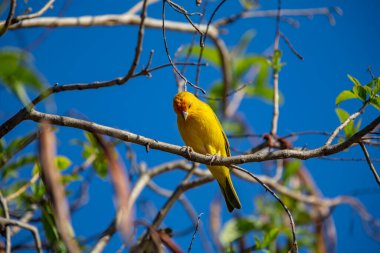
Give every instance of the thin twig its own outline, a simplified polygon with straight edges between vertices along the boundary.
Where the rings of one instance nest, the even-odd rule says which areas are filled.
[[[170,54],[166,37],[166,10],[166,4],[167,0],[163,0],[162,3],[162,34],[165,48],[166,54],[171,65],[172,65],[173,69],[177,74],[179,76],[184,80],[186,86],[187,82],[189,84],[196,89],[198,89],[202,91],[202,93],[206,94],[205,90],[189,81],[187,79],[178,69],[174,63],[170,55]]]
[[[21,187],[16,191],[12,193],[6,197],[6,200],[9,201],[16,199],[18,197],[23,193],[33,184],[37,181],[40,177],[38,173],[36,173],[26,184]]]
[[[256,176],[252,173],[242,168],[235,165],[230,165],[231,168],[234,169],[238,170],[244,173],[245,173],[253,178],[261,185],[265,188],[266,191],[270,192],[273,197],[279,202],[288,215],[291,227],[292,237],[292,246],[289,250],[289,252],[293,252],[293,248],[298,253],[298,247],[295,230],[295,225],[293,217],[290,211],[280,198],[278,197],[276,193],[271,190],[267,185]]]
[[[361,147],[366,159],[370,169],[371,169],[372,172],[374,176],[376,181],[379,185],[380,187],[380,178],[371,160],[368,152],[365,146],[362,142],[359,142],[360,147]]]
[[[10,219],[9,211],[7,201],[3,196],[3,195],[0,190],[0,204],[1,204],[4,215],[4,218],[8,220]],[[12,246],[11,239],[11,230],[9,226],[5,226],[5,230],[6,248],[6,253],[10,253],[11,251]]]
[[[301,60],[303,60],[304,59],[302,55],[297,51],[288,38],[281,32],[280,31],[280,36],[285,42],[293,53],[294,54]]]
[[[49,0],[40,10],[34,13],[30,14],[22,15],[18,15],[20,16],[15,17],[15,22],[18,22],[23,20],[36,18],[41,16],[50,8],[52,8],[52,6],[55,1],[56,0]]]
[[[206,27],[206,30],[203,36],[201,36],[200,41],[200,51],[198,59],[198,63],[200,63],[202,58],[205,44],[208,34],[209,29],[212,21],[215,15],[219,9],[224,3],[227,0],[222,0],[217,6],[214,11],[213,11],[209,20]],[[200,69],[198,66],[196,73],[196,83],[198,86],[200,74]]]
[[[338,7],[334,7],[328,8],[322,8],[298,9],[283,9],[281,12],[281,17],[286,16],[302,16],[311,17],[315,15],[325,15],[329,18],[330,24],[333,24],[335,20],[332,14],[336,14],[341,15],[343,11]],[[278,14],[278,10],[265,10],[259,11],[255,10],[250,12],[244,11],[226,18],[223,18],[214,22],[214,27],[218,27],[230,24],[244,18],[256,18],[269,17],[273,17],[277,18]]]
[[[27,115],[29,110],[42,101],[46,98],[53,94],[69,91],[93,89],[104,88],[122,84],[128,81],[123,77],[118,78],[107,81],[88,83],[71,84],[63,85],[55,85],[48,88],[39,95],[30,103],[5,122],[0,126],[0,139],[4,136],[24,120]],[[147,75],[147,74],[160,69],[171,66],[171,64],[166,64],[162,65],[146,70],[144,69],[139,72],[134,74],[131,78]],[[175,65],[184,65],[197,66],[197,63],[192,63],[180,62]],[[204,66],[207,64],[203,63],[200,65]]]
[[[139,27],[138,33],[137,44],[135,49],[135,53],[133,61],[129,70],[127,74],[124,78],[123,83],[125,82],[132,77],[139,62],[141,53],[142,51],[142,47],[144,35],[145,20],[146,18],[147,10],[146,12],[147,6],[147,0],[143,0],[143,4],[142,11],[140,16],[141,20]]]
[[[188,253],[192,252],[191,251],[192,245],[195,239],[197,232],[199,228],[200,222],[200,218],[203,214],[204,213],[200,213],[197,218],[197,220],[195,230],[192,236],[188,250]]]
[[[144,3],[143,1],[140,1],[126,12],[127,15],[131,15],[135,14],[139,11],[140,11]],[[147,0],[147,6],[148,6],[155,3],[159,2],[159,0]]]
[[[11,225],[12,226],[16,226],[29,230],[33,235],[35,242],[35,248],[37,252],[42,253],[42,245],[39,234],[38,230],[35,226],[15,220],[11,219],[7,219],[0,217],[0,224],[7,226]]]
[[[273,75],[272,73],[273,81],[273,93],[274,91],[273,100],[273,111],[272,124],[270,133],[273,137],[277,135],[278,122],[279,114],[279,86],[278,88],[279,71],[278,66],[274,66],[273,69]],[[276,57],[281,58],[277,56],[274,55],[278,53],[279,47],[279,41],[281,32],[280,31],[280,27],[281,5],[281,0],[278,0],[278,6],[276,20],[276,29],[274,43],[274,48],[273,57]]]
[[[187,20],[200,35],[203,36],[203,32],[194,24],[190,17],[192,15],[202,15],[202,13],[191,13],[187,12],[187,10],[177,4],[176,3],[169,0],[167,0],[168,4],[176,11],[184,15]]]
[[[13,19],[15,13],[16,5],[16,0],[10,0],[10,4],[9,11],[7,18],[5,22],[1,24],[0,25],[2,25],[2,27],[0,31],[0,37],[6,33]]]
[[[35,140],[37,139],[39,133],[35,132],[23,137],[22,137],[21,141],[19,141],[17,146],[13,149],[11,151],[13,152],[6,153],[8,152],[3,152],[3,153],[0,160],[0,168],[2,168],[9,160]]]
[[[325,144],[325,146],[329,146],[335,138],[339,133],[342,130],[352,121],[354,120],[364,112],[369,103],[369,101],[366,101],[360,109],[355,113],[351,115],[340,125],[336,128],[328,139]]]

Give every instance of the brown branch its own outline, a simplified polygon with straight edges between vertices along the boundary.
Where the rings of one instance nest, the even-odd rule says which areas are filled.
[[[292,240],[292,245],[290,249],[289,248],[289,252],[293,252],[293,248],[294,249],[296,253],[298,253],[298,245],[296,237],[295,226],[294,220],[292,215],[289,209],[288,208],[284,203],[271,188],[266,185],[261,179],[252,173],[242,168],[235,165],[231,165],[231,169],[237,170],[251,177],[261,185],[267,191],[275,198],[277,202],[279,202],[287,214],[289,218],[290,226],[291,224]]]
[[[16,23],[19,22],[23,20],[36,18],[41,16],[50,8],[52,8],[52,6],[55,1],[56,0],[49,0],[40,10],[34,13],[30,14],[22,15],[18,15],[20,16],[15,17],[15,21],[12,23]]]
[[[2,27],[0,31],[0,37],[6,33],[9,28],[14,16],[16,7],[16,0],[10,0],[10,4],[9,11],[7,18],[5,21],[0,23],[0,27],[1,25]]]
[[[142,47],[144,34],[145,21],[147,12],[147,0],[143,0],[142,12],[141,13],[140,17],[141,21],[139,27],[138,33],[137,44],[135,49],[135,53],[133,61],[131,66],[126,76],[125,77],[125,81],[131,78],[133,75],[136,69],[139,62],[140,56],[142,51]]]
[[[311,17],[317,15],[325,15],[328,17],[331,24],[334,24],[334,18],[332,14],[336,14],[341,15],[343,11],[338,7],[333,7],[329,8],[321,8],[299,9],[282,9],[281,13],[281,17],[288,16],[302,16]],[[233,15],[229,17],[218,20],[213,24],[216,27],[224,26],[225,25],[230,24],[244,18],[254,18],[273,17],[277,18],[278,10],[264,10],[260,11],[244,11],[240,13]]]
[[[279,73],[279,66],[273,66],[273,72],[272,76],[273,80],[273,93],[274,91],[273,100],[273,113],[271,129],[270,134],[273,136],[277,136],[278,121],[279,115],[279,90],[278,85]],[[273,56],[278,58],[278,63],[280,60],[280,56],[275,56],[279,51],[279,42],[281,31],[280,33],[280,28],[281,6],[281,0],[278,0],[278,6],[276,20],[276,29],[274,41]],[[274,64],[274,61],[272,61],[272,64]]]
[[[141,1],[137,3],[134,6],[128,10],[129,11],[125,13],[129,15],[135,14],[139,11],[140,11],[142,7],[145,4]],[[155,3],[159,2],[159,0],[147,0],[146,3],[147,1],[147,6],[148,6]]]
[[[4,136],[24,120],[25,120],[29,112],[28,111],[46,98],[53,94],[67,91],[71,91],[92,89],[96,89],[109,87],[123,84],[129,80],[124,77],[118,77],[118,78],[107,81],[98,82],[73,84],[61,85],[55,85],[48,88],[34,99],[27,105],[17,113],[0,126],[0,139]],[[144,68],[139,72],[132,75],[131,78],[146,75],[150,75],[150,73],[158,70],[163,68],[171,66],[171,64],[166,64],[148,69]],[[180,65],[190,65],[197,66],[197,63],[191,63],[181,62],[175,64]],[[206,65],[202,63],[201,65]]]
[[[374,176],[376,181],[379,185],[380,187],[380,178],[371,160],[368,152],[365,146],[362,142],[359,142],[359,144],[363,152],[370,169]]]
[[[117,212],[116,227],[122,232],[123,236],[124,242],[128,242],[132,233],[133,213],[133,206],[129,204],[130,193],[129,190],[129,182],[124,170],[120,163],[117,159],[117,155],[109,143],[104,140],[100,135],[94,135],[94,136],[105,155],[109,168],[111,179],[115,192],[117,203]]]
[[[40,177],[38,173],[36,173],[30,180],[16,191],[10,194],[6,197],[6,200],[9,201],[16,199],[18,197],[23,193],[33,184],[37,181]]]
[[[200,236],[204,252],[209,252],[211,251],[211,247],[209,244],[209,242],[206,237],[206,234],[200,221],[196,211],[195,210],[188,198],[183,194],[178,199],[178,200],[181,204],[196,227],[195,233],[196,232],[200,229]],[[158,194],[167,198],[169,198],[173,193],[173,191],[165,189],[161,187],[156,184],[152,180],[148,182],[148,187],[152,190]]]
[[[35,132],[35,133],[30,134],[25,137],[19,142],[16,148],[9,153],[4,152],[0,160],[0,168],[1,168],[13,157],[31,143],[38,138],[38,133]]]
[[[205,164],[221,165],[240,164],[251,162],[256,162],[288,158],[295,158],[304,160],[317,157],[331,155],[343,151],[359,141],[361,137],[367,134],[374,129],[380,124],[380,115],[361,130],[343,142],[332,145],[325,145],[318,148],[308,150],[302,149],[287,149],[272,151],[264,151],[251,154],[227,157],[212,156],[212,157],[191,151],[191,157],[182,147],[168,143],[162,142],[123,130],[113,128],[87,121],[74,118],[43,113],[33,110],[32,110],[26,119],[29,119],[38,122],[45,120],[47,120],[52,124],[81,129],[90,132],[109,136],[128,142],[130,142],[145,146],[149,145],[150,149],[155,149],[174,154],[187,158],[189,160]]]
[[[166,36],[167,23],[166,18],[166,3],[170,0],[163,0],[162,3],[162,13],[161,11],[162,17],[162,25],[161,27],[164,45],[165,51],[168,59],[172,67],[175,72],[185,83],[185,91],[186,89],[186,84],[188,84],[195,88],[196,90],[200,90],[204,94],[206,93],[204,89],[197,85],[189,81],[178,69],[172,59],[170,55],[169,49]],[[208,30],[207,26],[206,28],[206,32]]]
[[[65,189],[61,182],[61,176],[59,171],[54,164],[55,156],[55,137],[50,126],[46,122],[42,122],[40,130],[40,143],[39,148],[42,177],[47,192],[52,203],[55,222],[59,233],[69,252],[80,252],[79,246],[74,239],[70,230],[71,225],[69,207],[66,198]]]
[[[4,225],[5,226],[15,226],[23,228],[29,230],[33,235],[35,242],[35,248],[37,252],[42,253],[42,246],[38,230],[35,226],[15,220],[11,219],[7,219],[0,217],[0,224]]]
[[[122,14],[118,15],[107,14],[109,15],[86,16],[74,17],[41,17],[22,21],[15,24],[10,25],[9,28],[11,30],[23,28],[40,27],[74,27],[105,26],[128,25],[141,25],[141,17],[138,15]],[[185,22],[167,21],[165,23],[166,29],[181,32],[194,32],[193,26]],[[147,28],[162,29],[162,19],[149,18],[147,17],[145,21],[145,27]],[[212,36],[218,36],[218,30],[214,26],[210,26],[208,33]],[[199,25],[198,28],[200,31],[205,32],[206,30],[206,25]],[[4,23],[0,23],[1,26]]]
[[[192,172],[194,168],[192,168],[176,189],[174,191],[170,198],[168,199],[160,210],[155,217],[152,223],[151,228],[157,229],[158,227],[166,216],[173,205],[181,195],[183,193],[188,190],[198,186],[202,185],[211,181],[214,179],[211,175],[209,176],[202,177],[198,179],[192,181],[188,181]],[[146,233],[141,237],[141,241],[142,245],[138,249],[144,251],[147,244],[147,238],[148,234]]]
[[[6,245],[5,250],[6,253],[10,253],[11,251],[12,246],[11,239],[11,230],[9,226],[5,226],[5,233]],[[0,193],[0,204],[2,207],[4,218],[8,220],[10,219],[9,211],[7,201],[3,196],[1,192]]]

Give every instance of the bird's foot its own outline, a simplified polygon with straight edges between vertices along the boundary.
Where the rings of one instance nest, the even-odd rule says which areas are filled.
[[[212,165],[213,161],[214,163],[217,158],[219,156],[216,154],[210,155],[212,154],[206,154],[206,156],[211,156],[211,161],[210,159],[209,165]]]
[[[181,148],[181,151],[187,154],[190,159],[191,157],[191,153],[195,151],[191,148],[193,147],[187,146],[185,146]]]

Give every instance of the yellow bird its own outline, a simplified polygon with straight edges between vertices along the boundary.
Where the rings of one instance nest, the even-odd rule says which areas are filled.
[[[179,131],[185,144],[190,147],[195,151],[202,154],[206,154],[224,156],[230,156],[230,150],[229,143],[221,125],[217,117],[209,105],[200,100],[191,93],[187,92],[180,92],[173,98],[173,106],[177,116],[177,122]],[[242,207],[231,180],[229,168],[225,166],[207,166],[212,174],[218,182],[225,199],[229,212],[233,212],[234,208],[240,209]]]

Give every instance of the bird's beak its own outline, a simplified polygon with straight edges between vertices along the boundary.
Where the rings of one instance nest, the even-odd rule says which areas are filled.
[[[181,113],[184,120],[186,121],[186,120],[188,116],[188,112],[186,111],[182,111],[182,113]]]

